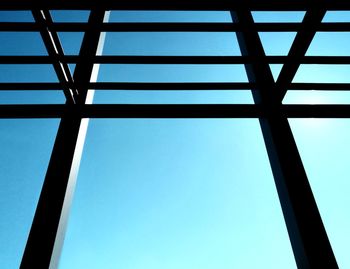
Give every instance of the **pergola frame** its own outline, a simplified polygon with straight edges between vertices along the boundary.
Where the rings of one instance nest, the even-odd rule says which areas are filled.
[[[282,100],[288,90],[321,90],[350,91],[350,83],[292,83],[300,64],[350,64],[350,56],[304,56],[317,31],[333,32],[350,31],[350,23],[325,23],[321,21],[327,10],[350,10],[350,1],[330,0],[299,1],[295,0],[280,1],[266,0],[217,0],[210,3],[196,0],[178,1],[109,1],[105,0],[93,1],[80,0],[60,1],[35,1],[0,1],[0,10],[31,10],[35,23],[0,22],[0,31],[22,31],[39,32],[48,52],[48,56],[0,56],[0,64],[53,64],[59,83],[0,83],[0,90],[62,90],[67,102],[61,105],[0,105],[0,118],[61,118],[60,124],[41,193],[20,268],[56,268],[62,244],[68,211],[81,156],[88,118],[258,118],[259,120],[296,262],[299,269],[310,268],[338,268],[336,261],[323,224],[288,122],[288,118],[350,118],[350,105],[283,105]],[[118,55],[102,56],[99,52],[103,42],[102,32],[117,32],[121,31],[154,32],[229,32],[236,33],[242,56],[122,56]],[[142,83],[96,82],[96,68],[98,63],[141,64],[245,64],[249,83]],[[243,89],[253,91],[254,105],[226,104],[150,105],[91,104],[88,95],[90,91],[103,90],[228,90]],[[106,19],[107,10],[143,10],[147,11],[162,10],[223,10],[231,12],[233,23],[109,23]],[[262,31],[274,32],[295,31],[297,35],[287,56],[266,56],[258,34]],[[251,11],[265,11],[306,11],[303,21],[299,23],[254,23]],[[65,10],[91,10],[88,23],[54,23],[49,12],[54,9]],[[83,31],[84,36],[79,55],[64,55],[57,32],[68,32]],[[269,63],[282,63],[283,67],[276,82],[273,78]],[[68,66],[71,62],[76,64],[75,72],[71,75]]]

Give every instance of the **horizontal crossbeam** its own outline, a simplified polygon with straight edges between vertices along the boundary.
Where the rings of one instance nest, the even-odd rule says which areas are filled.
[[[39,0],[34,2],[26,0],[4,0],[0,2],[0,9],[5,9],[16,10],[36,8],[39,9],[55,9],[59,10],[66,9],[89,10],[98,7],[102,9],[113,10],[225,10],[247,8],[253,10],[304,10],[308,8],[326,8],[330,10],[341,9],[350,9],[350,2],[342,0],[283,0],[285,1],[267,0],[262,1],[260,0],[220,0],[212,1],[190,0],[167,1],[159,0],[152,0],[146,1],[142,0],[120,1],[101,0],[97,1],[91,0],[72,0],[68,1],[56,0]]]
[[[112,104],[97,104],[93,105],[76,105],[72,106],[62,105],[0,105],[0,118],[60,118],[65,115],[70,114],[85,118],[263,118],[271,115],[272,111],[267,110],[262,105],[238,104],[170,104]],[[350,118],[350,105],[282,105],[280,108],[280,114],[290,118]]]
[[[104,23],[100,26],[95,28],[100,31],[107,32],[232,32],[241,31],[246,29],[245,25],[240,25],[233,23],[224,23],[220,22],[216,23],[202,22],[195,23],[153,22],[155,23],[147,22],[144,23],[140,22],[126,23],[116,22],[114,23]],[[302,30],[306,32],[309,31],[332,32],[350,32],[350,22],[324,22],[316,27],[312,25],[303,25],[300,23],[256,23],[253,25],[253,29],[259,32],[294,32]],[[32,32],[39,31],[40,27],[34,23],[28,22],[0,22],[0,31],[11,31]],[[51,24],[50,29],[59,32],[84,32],[90,27],[85,23],[80,23],[76,22],[72,23],[66,22],[56,22]]]
[[[325,64],[350,65],[350,56],[304,56],[299,59],[286,56],[266,56],[262,57],[254,56],[256,57],[248,56],[140,56],[105,55],[101,56],[96,56],[92,57],[93,63],[110,64],[241,64],[252,63],[255,61],[264,61],[270,64],[282,64],[288,61],[288,63],[311,64]],[[79,59],[78,56],[74,55],[58,56],[53,59],[51,56],[25,56],[7,55],[5,56],[0,56],[0,64],[52,64],[55,59],[57,59],[63,63],[77,63]]]
[[[157,90],[161,91],[174,90],[178,91],[197,90],[249,90],[255,88],[257,84],[245,82],[221,83],[155,83],[129,82],[99,82],[95,83],[88,83],[88,89],[101,90]],[[60,83],[37,83],[33,82],[29,83],[19,83],[0,83],[0,91],[14,91],[21,90],[25,91],[32,90],[62,90]],[[329,91],[350,91],[350,83],[292,83],[288,90],[306,90]]]

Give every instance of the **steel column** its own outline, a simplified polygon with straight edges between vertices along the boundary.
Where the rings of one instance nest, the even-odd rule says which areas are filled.
[[[281,92],[278,91],[268,64],[266,61],[261,61],[245,65],[249,81],[258,84],[257,88],[253,89],[253,96],[255,103],[263,106],[267,112],[267,117],[259,119],[277,189],[289,235],[297,265],[299,269],[320,268],[338,268],[337,264],[324,227],[310,186],[291,130],[287,118],[280,109],[281,102],[279,98]],[[239,10],[231,13],[234,22],[243,24],[252,30],[237,33],[238,42],[243,56],[244,55],[263,57],[265,54],[258,34],[253,27],[254,22],[251,13],[247,10]]]
[[[71,112],[67,112],[62,118],[58,131],[48,168],[30,232],[25,249],[20,268],[46,268],[57,268],[59,255],[60,253],[68,210],[72,192],[74,187],[81,156],[87,125],[87,120],[82,121],[78,114]],[[93,62],[91,59],[97,54],[99,43],[101,44],[100,33],[94,29],[93,25],[98,25],[104,21],[105,11],[100,11],[92,10],[89,18],[90,30],[85,33],[79,59],[74,76],[74,81],[79,81],[80,88],[79,97],[79,103],[88,103],[87,98],[87,89],[81,88],[89,84],[93,71]]]

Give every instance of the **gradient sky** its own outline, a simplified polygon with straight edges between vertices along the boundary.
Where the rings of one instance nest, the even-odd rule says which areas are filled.
[[[59,268],[160,269],[296,268],[258,121],[254,119],[95,119],[90,122]],[[18,268],[44,177],[59,120],[0,120],[0,258],[1,268],[9,269]],[[350,268],[348,253],[350,239],[349,188],[349,139],[350,121],[346,119],[290,119],[290,123],[327,231],[340,268]],[[138,55],[240,55],[235,33],[107,33],[104,54]],[[243,65],[190,66],[153,65],[101,65],[99,81],[215,82],[247,82]],[[97,91],[95,95],[95,103],[253,103],[249,91],[162,92]],[[230,22],[229,12],[112,12],[110,20],[117,22],[154,21],[189,22],[193,21]],[[0,33],[2,55],[22,55],[47,54],[38,33]],[[0,66],[0,81],[57,81],[52,67],[48,65]],[[348,66],[328,66],[302,65],[293,81],[300,82],[349,82]],[[307,55],[349,55],[350,39],[349,33],[317,33]],[[0,103],[64,103],[63,93],[53,91],[48,93],[38,92],[0,92]],[[283,103],[349,103],[348,93],[312,92],[288,92]],[[286,55],[296,33],[260,33],[266,55]],[[302,21],[304,12],[282,13],[257,12],[253,14],[256,21]],[[82,33],[59,33],[66,54],[78,54]],[[87,19],[87,12],[52,12],[55,21],[83,21]],[[0,12],[0,21],[33,21],[30,12]],[[350,12],[329,12],[324,21],[350,20]],[[281,65],[271,65],[273,75],[277,78]]]

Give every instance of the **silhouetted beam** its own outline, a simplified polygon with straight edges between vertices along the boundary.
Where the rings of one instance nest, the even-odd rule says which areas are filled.
[[[81,117],[70,110],[65,110],[71,106],[79,106],[76,104],[72,105],[48,106],[49,110],[46,115],[57,113],[59,112],[61,119],[52,153],[31,228],[21,263],[20,269],[37,268],[58,268],[58,263],[64,236],[67,217],[74,188],[80,161],[87,128],[87,120],[82,121]],[[82,85],[86,85],[92,80],[93,63],[88,64],[88,59],[97,54],[98,45],[102,43],[102,37],[100,40],[100,33],[91,27],[91,30],[85,33],[83,39],[80,54],[81,60],[79,60],[75,69],[74,80],[79,81]],[[94,10],[90,12],[89,21],[92,25],[97,25],[104,21],[106,12],[99,10]],[[86,95],[87,89],[81,89],[82,91],[79,97],[78,103],[84,103],[88,102]],[[45,106],[36,106],[27,110],[27,113],[34,115],[36,110],[42,110]],[[22,106],[19,111],[25,111]],[[40,115],[44,114],[40,111]]]
[[[349,91],[350,89],[350,83],[292,83],[289,88],[288,90],[309,90],[328,91]]]
[[[246,29],[245,26],[239,25],[232,23],[211,23],[207,22],[189,23],[177,23],[145,22],[125,23],[120,22],[116,23],[104,23],[97,29],[106,32],[232,32]],[[300,23],[256,23],[252,26],[256,31],[263,32],[295,32],[301,30],[306,31],[337,32],[350,31],[350,22],[335,22],[333,23],[323,23],[316,26],[312,25],[303,25]],[[29,22],[0,22],[0,31],[8,31],[31,32],[38,31],[41,29],[35,23]],[[89,26],[85,23],[73,22],[75,23],[56,22],[51,25],[51,30],[59,32],[83,32],[87,30]]]
[[[105,55],[103,56],[98,56],[92,57],[93,63],[116,64],[242,64],[244,63],[262,60],[264,58],[257,58],[237,56],[135,56],[119,56]],[[0,64],[51,64],[53,60],[51,56],[14,56],[7,55],[5,56],[0,56]],[[60,62],[67,63],[77,63],[79,56],[64,56],[60,57],[57,57]],[[269,63],[282,63],[286,60],[286,56],[272,56],[268,58]]]
[[[45,83],[37,82],[39,83],[32,82],[28,83],[24,82],[16,83],[18,82],[11,82],[5,83],[7,82],[3,83],[0,83],[0,91],[15,91],[20,90],[18,91],[25,90],[23,91],[32,90],[41,90],[39,91],[48,90],[62,90],[62,87],[60,83]]]
[[[72,114],[84,118],[265,118],[271,116],[274,112],[273,108],[270,111],[260,105],[244,104],[149,104],[98,104],[94,105],[80,105],[76,106],[58,105],[0,105],[0,118],[60,118],[66,115]],[[279,112],[284,116],[290,118],[350,118],[350,105],[284,105],[279,108]]]
[[[205,22],[183,22],[185,23],[177,22],[134,22],[130,23],[117,22],[113,23],[104,23],[99,29],[100,31],[113,32],[231,32],[241,30],[243,26],[239,26],[233,23],[213,22],[215,23]],[[281,31],[296,31],[302,28],[300,23],[257,23],[253,26],[259,31],[266,31],[270,32]],[[53,28],[58,31],[85,31],[88,26],[84,23],[56,23]],[[332,24],[333,28],[337,28],[336,24]],[[344,30],[344,25],[340,28]],[[31,29],[27,26],[28,29]]]
[[[313,7],[313,8],[322,7],[330,9],[350,9],[350,5],[349,1],[339,0],[286,0],[282,1],[270,0],[220,0],[212,1],[190,0],[165,1],[161,0],[151,0],[147,1],[141,0],[119,1],[101,0],[69,0],[71,1],[53,0],[48,1],[46,0],[31,1],[23,0],[2,0],[0,3],[0,9],[18,10],[35,8],[40,9],[75,9],[79,10],[92,9],[98,7],[102,9],[113,10],[225,10],[245,8],[256,10],[304,10]]]
[[[240,104],[214,104],[172,105],[148,105],[144,104],[126,105],[104,105],[86,105],[82,110],[82,117],[97,118],[265,118],[276,112],[272,109],[271,111],[267,110],[260,105]],[[350,118],[350,105],[284,105],[279,108],[279,112],[286,117],[291,118]]]
[[[350,56],[305,56],[300,59],[290,59],[288,56],[288,63],[310,64],[325,64],[332,65],[330,64],[337,65],[343,64],[347,65],[350,64]],[[284,61],[287,61],[287,59],[284,59]]]
[[[242,64],[263,61],[272,64],[282,64],[288,61],[288,63],[305,64],[350,64],[350,56],[307,56],[297,59],[292,59],[287,56],[263,56],[265,57],[251,56],[136,56],[120,56],[104,55],[102,56],[97,56],[93,59],[95,63],[116,64]],[[72,56],[67,56],[67,58],[63,58],[63,60],[67,60],[68,63],[72,63],[76,62],[76,57]],[[1,61],[1,55],[0,57],[0,63]]]
[[[37,24],[32,22],[0,22],[0,31],[3,32],[35,32],[40,31],[41,27]]]
[[[294,60],[284,64],[276,81],[276,89],[280,95],[279,99],[282,101],[300,65],[298,62],[306,53],[316,33],[317,26],[321,23],[324,16],[327,11],[323,9],[317,10],[307,11],[302,22],[305,27],[313,27],[316,29],[313,31],[305,30],[301,30],[297,33],[287,57]]]
[[[248,90],[255,86],[252,84],[243,82],[229,83],[149,83],[119,82],[99,82],[93,83],[91,82],[86,84],[89,89],[100,90],[155,90],[159,91],[178,90],[221,90]],[[12,90],[10,91],[19,90],[60,90],[62,86],[58,83],[14,83],[0,83],[0,91],[5,90]]]
[[[283,115],[289,118],[350,118],[350,104],[342,105],[330,105],[283,105],[281,109]],[[316,242],[317,238],[313,238],[316,240],[311,244],[317,244]],[[331,265],[331,260],[328,260],[330,265]],[[331,266],[326,268],[332,268]]]
[[[60,41],[57,33],[50,28],[50,26],[53,22],[49,11],[42,10],[38,11],[33,10],[32,13],[34,18],[36,22],[40,27],[40,33],[43,40],[46,48],[49,55],[52,60],[52,64],[59,80],[62,86],[64,94],[68,103],[77,103],[78,92],[73,85],[73,79],[68,66],[66,63],[60,61],[59,56],[64,56],[64,52],[60,43]],[[71,87],[68,85],[70,83]]]
[[[256,87],[255,83],[238,82],[228,83],[214,83],[210,82],[206,83],[161,83],[123,82],[97,82],[95,83],[89,83],[87,88],[98,90],[141,90],[170,91],[174,90],[178,91],[207,90],[248,90]],[[15,82],[7,82],[3,83],[0,83],[0,91],[20,91],[37,90],[41,91],[46,90],[62,90],[60,83],[42,83],[28,82],[30,83],[22,82],[19,83]],[[292,83],[288,90],[297,91],[307,90],[328,91],[350,91],[350,83]]]
[[[238,56],[136,56],[114,56],[104,55],[102,56],[98,56],[94,58],[94,62],[98,63],[123,64],[207,64],[205,65],[214,64],[241,64],[256,61],[265,60],[265,58],[258,58]],[[285,57],[274,56],[267,59],[270,63],[282,63],[287,58]],[[1,56],[0,59],[1,62]]]
[[[280,89],[276,88],[275,82],[268,64],[263,61],[245,65],[249,81],[258,85],[253,92],[254,103],[262,106],[266,117],[259,120],[275,182],[295,259],[299,269],[327,268],[332,269],[338,268],[331,246],[320,215],[301,159],[287,118],[289,113],[281,111]],[[265,55],[258,33],[252,27],[251,30],[238,32],[237,37],[242,55],[259,56]],[[254,23],[251,12],[245,10],[231,11],[233,21],[249,26]],[[333,117],[343,115],[350,107],[346,106]],[[302,113],[302,106],[293,111],[299,114],[293,116],[307,116]],[[331,107],[322,107],[322,116],[326,116],[327,112]],[[308,106],[313,115],[317,111],[314,106]]]
[[[53,58],[49,56],[30,56],[22,55],[24,56],[12,55],[1,55],[0,58],[0,64],[52,64],[53,60]]]
[[[73,113],[85,118],[235,118],[244,117],[253,118],[259,116],[259,107],[254,105],[89,105],[77,106],[55,105],[0,105],[0,118],[59,118],[66,114]]]
[[[291,59],[286,56],[270,56],[260,57],[238,56],[146,56],[130,55],[126,56],[122,55],[104,55],[102,56],[98,56],[92,57],[94,63],[109,64],[208,64],[239,64],[252,63],[255,61],[265,61],[270,64],[282,64],[288,61],[288,63],[307,64],[350,65],[350,56],[305,56],[300,59]],[[30,56],[22,55],[24,56],[10,55],[2,55],[0,58],[0,64],[51,64],[53,61],[52,57],[48,56]],[[79,56],[71,55],[66,55],[64,56],[58,56],[57,59],[63,63],[77,63]]]
[[[99,90],[147,90],[166,91],[170,91],[174,90],[178,91],[197,90],[201,91],[202,90],[247,90],[251,89],[254,85],[249,83],[244,82],[222,83],[204,83],[206,82],[200,83],[147,83],[139,82],[141,83],[127,82],[98,82],[96,83],[90,83],[88,88]]]
[[[98,82],[96,83],[89,83],[87,88],[98,90],[141,90],[170,91],[174,90],[178,91],[207,90],[247,90],[256,88],[256,84],[252,83],[239,82],[231,83],[160,83],[116,82]],[[296,91],[297,90],[339,91],[350,91],[350,83],[292,83],[288,90]],[[21,90],[25,91],[32,90],[62,90],[60,83],[20,83],[10,82],[8,83],[0,83],[0,91],[12,91]]]

